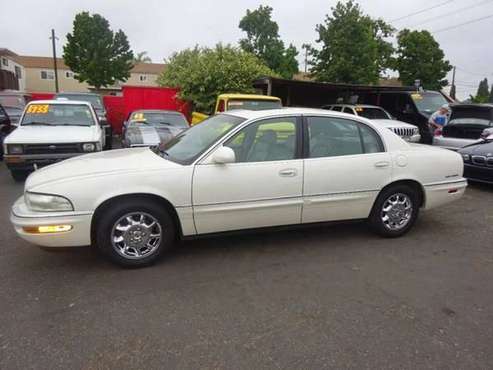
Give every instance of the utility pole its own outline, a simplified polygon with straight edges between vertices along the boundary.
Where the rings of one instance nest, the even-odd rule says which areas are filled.
[[[308,57],[308,53],[310,46],[310,44],[303,44],[302,47],[305,51],[304,64],[304,71],[305,75],[307,73]]]
[[[51,30],[51,35],[53,54],[54,73],[55,77],[55,90],[57,94],[59,91],[58,77],[57,68],[56,46],[56,40],[59,38],[56,38],[54,29]]]
[[[450,96],[452,99],[456,100],[456,91],[455,80],[456,72],[456,68],[454,65],[453,69],[452,86],[451,84]]]

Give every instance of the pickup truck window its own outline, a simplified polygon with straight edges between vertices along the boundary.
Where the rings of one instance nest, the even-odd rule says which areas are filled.
[[[56,126],[91,126],[95,124],[90,108],[86,105],[38,104],[31,104],[26,108],[26,112],[21,122],[21,126],[33,125]]]
[[[260,110],[275,109],[282,108],[282,105],[280,101],[256,100],[244,100],[234,99],[228,101],[228,110],[242,109],[249,110],[256,110],[254,111]]]

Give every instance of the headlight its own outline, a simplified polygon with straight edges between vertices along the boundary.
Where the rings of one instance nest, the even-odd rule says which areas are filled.
[[[63,211],[73,211],[74,209],[72,203],[67,199],[61,196],[55,195],[26,192],[24,196],[28,208],[34,211],[46,212]]]
[[[93,152],[99,150],[99,146],[98,143],[83,143],[82,146],[82,150],[85,152]]]
[[[469,154],[461,154],[464,162],[468,162],[472,159],[471,158]]]
[[[23,146],[18,144],[8,144],[7,147],[7,154],[14,154],[14,155],[18,154],[22,154],[23,152]]]

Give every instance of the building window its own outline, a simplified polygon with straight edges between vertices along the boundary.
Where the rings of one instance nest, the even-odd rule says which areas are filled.
[[[55,71],[41,71],[40,74],[42,80],[53,80],[55,79],[54,72]]]
[[[143,82],[147,81],[147,75],[140,75],[139,78],[140,81]]]
[[[9,64],[8,63],[8,59],[4,58],[2,58],[2,63],[4,66],[8,66]]]
[[[19,66],[15,66],[15,74],[17,78],[18,79],[22,79],[22,71],[20,67]]]
[[[66,71],[65,73],[65,77],[68,79],[73,79],[74,77],[74,73],[71,71]]]

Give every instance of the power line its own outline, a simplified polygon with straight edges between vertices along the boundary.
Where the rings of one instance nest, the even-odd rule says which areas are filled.
[[[434,34],[450,30],[461,27],[462,26],[478,22],[483,20],[488,19],[493,17],[493,14],[490,15],[475,19],[459,24],[444,28],[434,31],[429,32],[433,34]]]
[[[448,0],[446,1],[441,3],[424,9],[411,13],[395,19],[394,19],[389,22],[396,22],[404,19],[409,18],[413,16],[418,15],[427,11],[443,6],[452,2],[456,0]]]
[[[493,75],[492,73],[483,74],[475,72],[471,72],[467,70],[463,69],[465,68],[459,67],[457,66],[456,68],[464,73],[469,74],[475,76],[483,77],[490,75],[490,76]]]
[[[443,13],[439,16],[444,17],[448,16],[453,15],[461,11],[466,11],[480,6],[485,5],[488,3],[491,3],[492,0],[484,0],[480,2],[479,3],[457,9],[447,13]],[[419,25],[425,24],[436,20],[436,17],[431,17],[433,18],[428,18],[415,24],[411,26],[409,26],[409,28],[413,28]]]

